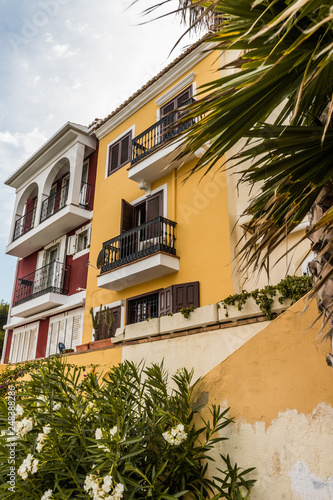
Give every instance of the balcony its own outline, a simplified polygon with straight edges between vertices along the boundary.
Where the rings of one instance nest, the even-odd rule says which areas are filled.
[[[131,166],[128,173],[129,178],[140,184],[141,183],[150,184],[170,172],[174,169],[196,157],[194,154],[183,157],[180,161],[176,160],[182,150],[182,144],[184,139],[180,132],[187,130],[193,123],[193,119],[176,126],[176,122],[180,117],[180,112],[177,110],[161,119],[132,140],[132,149]]]
[[[103,243],[103,248],[101,254],[101,274],[98,278],[98,286],[104,288],[116,291],[132,286],[175,272],[179,270],[179,260],[176,256],[175,243],[175,229],[176,223],[162,217],[158,217]]]
[[[29,231],[34,227],[36,211],[36,207],[35,207],[17,220],[15,224],[13,239],[13,241],[15,240]]]
[[[70,266],[66,266],[62,263],[55,261],[21,278],[18,278],[15,291],[14,306],[12,310],[12,316],[26,317],[66,303],[69,290],[70,270]]]
[[[12,255],[23,258],[38,250],[43,247],[51,241],[56,239],[90,220],[91,216],[90,209],[91,185],[82,182],[80,191],[78,204],[71,203],[69,199],[68,184],[65,185],[42,202],[41,210],[40,223],[36,223],[36,209],[28,213],[16,221],[15,226],[13,240],[6,248],[6,253]]]

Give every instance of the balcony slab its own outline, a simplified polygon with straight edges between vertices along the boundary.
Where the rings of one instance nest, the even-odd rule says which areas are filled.
[[[90,220],[92,216],[92,212],[71,204],[61,209],[26,233],[9,244],[6,248],[6,253],[17,257],[24,258],[43,247],[52,241]]]
[[[50,292],[30,300],[27,300],[21,304],[13,307],[11,311],[11,315],[14,316],[26,318],[34,314],[37,314],[52,308],[66,304],[69,300],[69,297],[67,295],[63,295],[52,292]]]
[[[179,258],[174,256],[169,255],[162,253],[157,253],[127,265],[121,267],[98,276],[98,287],[115,291],[119,291],[175,272],[179,271]]]

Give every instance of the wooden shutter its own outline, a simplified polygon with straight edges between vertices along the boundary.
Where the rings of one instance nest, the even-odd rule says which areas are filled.
[[[166,315],[169,313],[172,313],[172,286],[169,287],[164,289],[159,292],[159,316]]]
[[[117,143],[111,146],[110,145],[109,158],[109,166],[108,171],[109,175],[114,170],[118,168],[119,158],[119,154],[120,144],[118,141]]]
[[[192,94],[191,90],[193,89],[190,87],[187,89],[179,95],[176,99],[176,107],[178,108],[184,105],[185,102],[189,100]]]
[[[172,286],[172,312],[175,313],[180,311],[180,309],[193,305],[198,308],[200,304],[199,297],[199,282],[190,282],[188,283],[180,284]]]
[[[110,311],[110,315],[113,315],[115,320],[112,327],[111,331],[110,333],[109,327],[106,323],[106,312],[104,309],[102,312],[102,322],[100,327],[98,330],[95,340],[99,340],[109,338],[114,336],[117,328],[120,327],[121,317],[121,306],[116,306],[118,307],[111,308]]]
[[[127,231],[135,227],[136,223],[135,211],[135,207],[134,207],[123,199],[122,198],[121,213],[121,217],[120,234],[122,234]]]
[[[124,165],[126,163],[130,160],[130,148],[131,138],[131,134],[132,133],[128,134],[121,140],[121,149],[120,162],[120,166]]]
[[[147,222],[154,219],[159,216],[163,216],[163,191],[161,191],[153,195],[146,199],[146,220]]]

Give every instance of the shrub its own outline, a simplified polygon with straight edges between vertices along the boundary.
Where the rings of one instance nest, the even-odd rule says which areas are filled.
[[[113,500],[148,499],[165,500],[185,497],[190,499],[233,498],[228,491],[240,492],[243,487],[249,491],[254,481],[243,478],[251,469],[238,473],[239,468],[232,468],[229,456],[224,462],[230,464],[229,471],[222,472],[223,479],[210,479],[206,476],[208,453],[216,443],[224,439],[220,432],[233,420],[227,417],[228,411],[215,406],[210,409],[210,422],[201,418],[202,425],[198,427],[193,418],[199,411],[197,383],[191,384],[192,373],[184,369],[176,372],[172,379],[176,388],[170,393],[167,375],[160,364],[145,368],[126,361],[112,369],[104,376],[98,375],[94,368],[88,373],[84,373],[84,368],[66,365],[61,359],[47,359],[40,368],[31,374],[31,380],[25,383],[16,412],[15,434],[8,432],[8,401],[2,400],[0,410],[0,428],[3,432],[0,441],[0,498],[13,499],[105,499]],[[15,446],[16,485],[14,491],[10,490],[8,480],[11,463],[10,449]]]

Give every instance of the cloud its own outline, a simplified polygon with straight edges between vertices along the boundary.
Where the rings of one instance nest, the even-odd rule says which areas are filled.
[[[70,57],[74,55],[75,55],[76,51],[72,51],[70,47],[71,46],[67,44],[63,45],[59,44],[55,44],[54,46],[53,44],[52,50],[53,54],[57,57]]]

